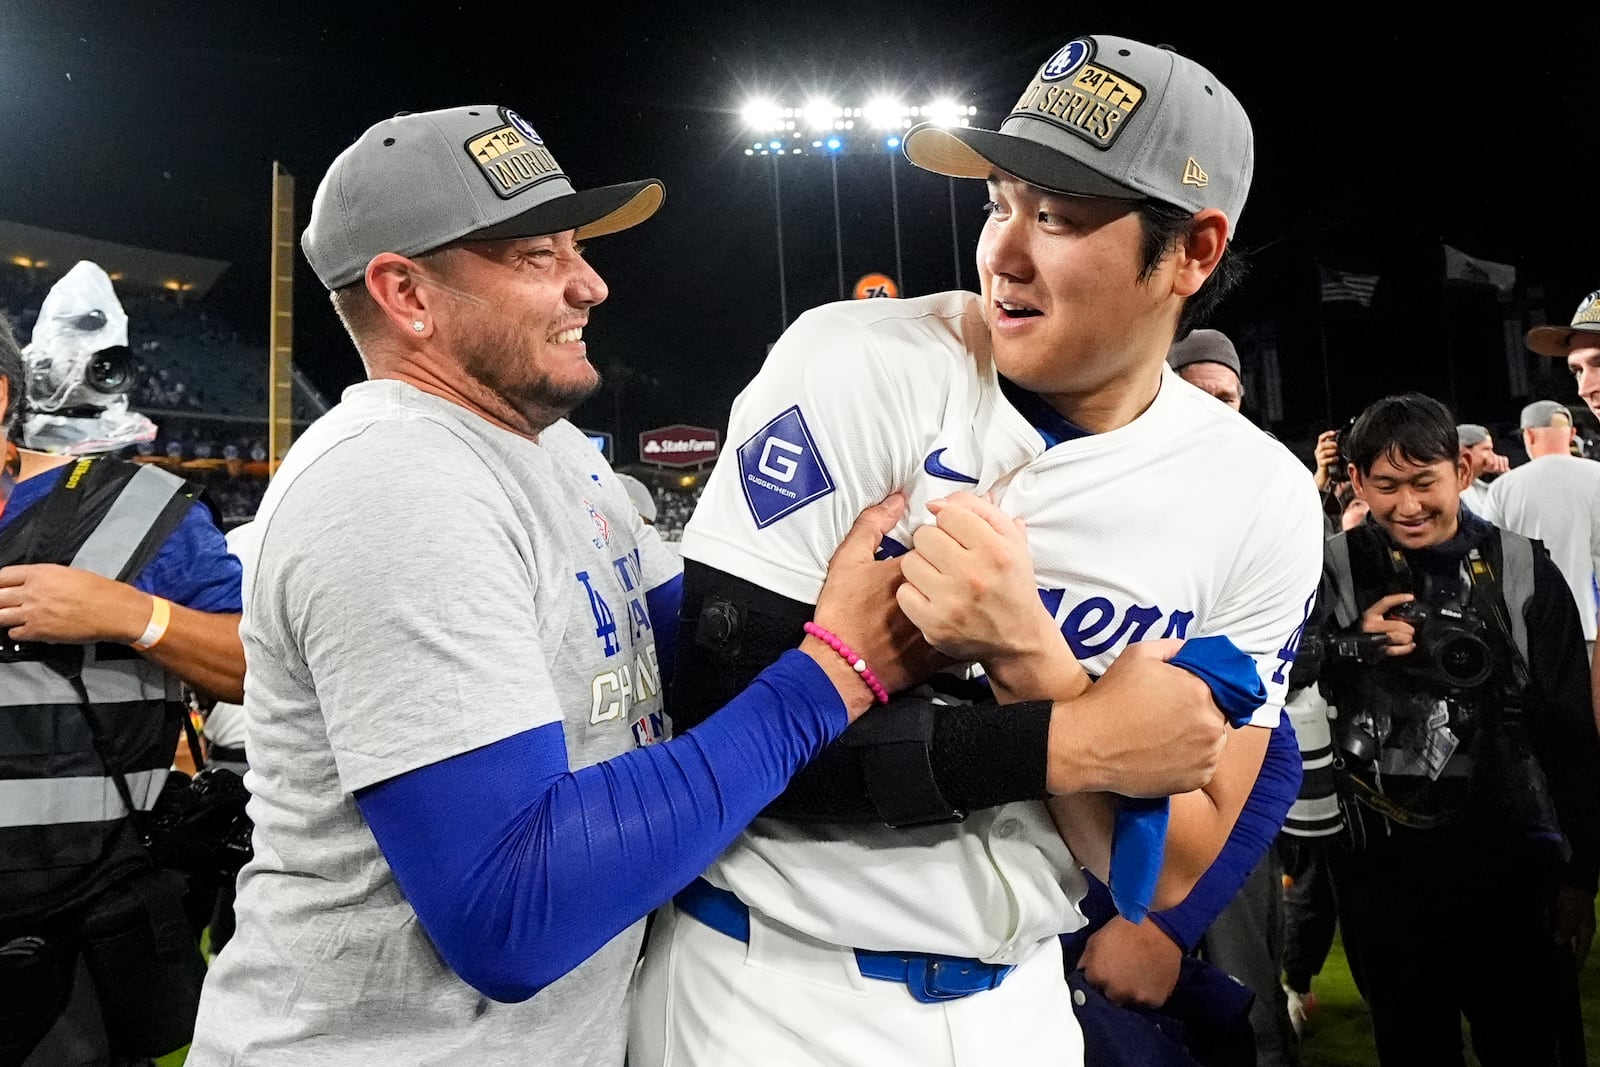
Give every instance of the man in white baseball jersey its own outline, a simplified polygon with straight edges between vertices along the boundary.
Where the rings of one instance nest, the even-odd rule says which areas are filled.
[[[854,502],[901,487],[911,506],[882,549],[904,555],[900,602],[936,648],[982,664],[999,705],[890,704],[873,730],[845,736],[787,794],[660,917],[641,975],[629,1061],[638,1064],[1065,1064],[1083,1055],[1058,937],[1083,926],[1084,861],[1104,876],[1111,807],[1102,789],[1143,796],[1194,788],[1165,773],[1183,750],[1159,738],[1197,709],[1216,724],[1222,696],[1173,687],[1173,638],[1223,634],[1246,653],[1257,726],[1230,735],[1207,791],[1176,797],[1153,919],[1106,926],[1081,963],[1120,999],[1162,1001],[1145,970],[1177,970],[1182,941],[1204,929],[1271,841],[1298,783],[1298,752],[1285,730],[1288,792],[1259,819],[1238,819],[1262,766],[1319,568],[1321,531],[1316,494],[1289,452],[1164,366],[1174,335],[1215,303],[1236,277],[1229,240],[1248,191],[1253,155],[1249,123],[1237,101],[1208,71],[1168,50],[1102,35],[1070,41],[1045,63],[999,132],[919,126],[905,138],[911,161],[944,174],[987,180],[992,203],[977,254],[983,292],[825,306],[799,318],[734,405],[727,452],[686,531],[685,660],[674,684],[675,716],[738,686],[774,633],[787,637],[806,615]],[[1151,689],[1138,700],[1110,703],[1112,678],[1132,667],[1150,668]],[[1162,956],[1161,968],[1118,969],[1146,949]],[[1228,875],[1210,879],[1225,842],[1237,853]],[[975,495],[987,492],[1026,529]],[[1212,890],[1199,915],[1178,913]]]

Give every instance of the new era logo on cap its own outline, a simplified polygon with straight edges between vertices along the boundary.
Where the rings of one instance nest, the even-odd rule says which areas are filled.
[[[1191,156],[1185,164],[1182,180],[1182,184],[1203,188],[1209,184],[1209,176]]]

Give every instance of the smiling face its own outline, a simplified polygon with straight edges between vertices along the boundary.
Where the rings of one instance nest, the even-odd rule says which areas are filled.
[[[1454,536],[1458,527],[1460,493],[1470,481],[1469,468],[1465,457],[1420,465],[1392,450],[1379,456],[1365,476],[1352,464],[1351,479],[1356,491],[1369,507],[1372,518],[1387,530],[1396,543],[1405,549],[1418,549],[1442,543]]]
[[[507,241],[465,242],[450,251],[438,277],[447,296],[436,316],[439,337],[486,399],[485,406],[506,405],[536,432],[570,412],[599,388],[600,376],[588,359],[583,334],[591,308],[604,300],[609,292],[604,282],[585,260],[571,230],[560,234]]]
[[[996,366],[1007,378],[1037,393],[1083,395],[1119,381],[1140,368],[1159,365],[1171,343],[1182,299],[1173,295],[1167,260],[1141,281],[1143,227],[1131,202],[1051,193],[998,173],[988,182],[989,216],[980,237],[977,258],[985,319],[989,323]]]

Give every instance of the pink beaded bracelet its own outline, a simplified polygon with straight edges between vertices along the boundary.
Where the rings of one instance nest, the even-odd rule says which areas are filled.
[[[886,704],[890,701],[888,691],[862,658],[836,635],[815,623],[807,621],[804,625],[804,631],[825,643],[842,657],[861,677],[878,703]]]

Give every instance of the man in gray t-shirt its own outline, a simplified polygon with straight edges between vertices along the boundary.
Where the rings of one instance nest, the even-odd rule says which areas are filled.
[[[599,386],[582,338],[590,312],[608,293],[576,243],[643,222],[663,199],[654,180],[575,192],[534,127],[507,108],[472,106],[398,117],[375,125],[336,160],[318,190],[302,247],[360,352],[369,375],[297,442],[274,479],[255,520],[260,545],[245,588],[246,726],[255,856],[239,877],[237,933],[210,969],[190,1064],[622,1064],[626,991],[646,914],[695,877],[810,759],[873,701],[875,685],[899,690],[929,674],[936,656],[896,607],[899,562],[871,556],[905,505],[897,497],[866,511],[835,557],[814,620],[853,656],[812,635],[702,725],[670,741],[664,708],[681,564],[643,523],[604,457],[563,416]]]

